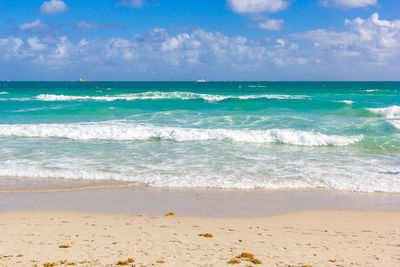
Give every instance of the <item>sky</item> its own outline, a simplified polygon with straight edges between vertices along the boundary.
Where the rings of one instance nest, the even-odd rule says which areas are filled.
[[[109,81],[182,81],[202,79],[213,80],[311,81],[316,80],[400,80],[400,1],[396,0],[173,0],[0,0],[0,80],[77,80],[81,78]]]

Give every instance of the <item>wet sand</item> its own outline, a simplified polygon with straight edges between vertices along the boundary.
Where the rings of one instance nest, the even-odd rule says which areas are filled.
[[[83,189],[79,190],[70,189],[30,192],[0,192],[0,212],[11,211],[37,210],[35,211],[61,210],[83,212],[127,214],[163,215],[166,211],[173,210],[182,216],[223,217],[256,217],[274,215],[312,209],[340,209],[400,211],[400,194],[370,193],[363,193],[345,192],[321,189],[297,190],[234,190],[212,189],[158,188],[143,186],[130,186],[126,187],[114,187]]]

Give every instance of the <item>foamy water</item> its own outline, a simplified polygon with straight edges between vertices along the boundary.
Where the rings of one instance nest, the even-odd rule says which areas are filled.
[[[354,103],[354,101],[350,100],[339,100],[341,101],[337,101],[335,102],[344,103],[350,105]]]
[[[349,136],[327,135],[316,132],[299,131],[290,129],[250,130],[208,129],[168,127],[160,127],[149,125],[139,125],[116,122],[106,122],[104,123],[54,124],[4,125],[0,125],[0,136],[38,137],[47,138],[51,137],[66,138],[77,140],[115,140],[123,141],[146,140],[156,138],[181,142],[186,141],[207,141],[211,140],[256,143],[279,143],[304,146],[324,146],[328,145],[341,146],[352,144],[361,140],[363,136]]]
[[[399,106],[393,105],[395,106],[391,106],[382,108],[368,108],[368,110],[376,114],[378,114],[383,116],[386,118],[400,118],[400,106]]]
[[[400,120],[390,120],[389,122],[395,127],[399,129],[400,129]]]
[[[9,179],[26,180],[27,189],[33,182],[58,181],[95,181],[104,180],[127,181],[159,187],[205,187],[246,189],[319,188],[368,192],[400,192],[400,83],[286,83],[244,82],[198,83],[185,82],[169,83],[92,82],[88,83],[71,82],[53,83],[21,83],[3,82],[0,100],[0,188],[6,188]]]
[[[202,99],[206,101],[212,102],[216,102],[221,101],[228,99],[239,99],[243,100],[250,99],[260,99],[264,98],[269,99],[302,99],[308,97],[301,95],[240,95],[236,96],[232,95],[220,95],[202,94],[190,92],[144,92],[146,93],[129,94],[125,94],[110,96],[81,96],[63,95],[41,94],[35,97],[35,99],[43,101],[72,101],[76,100],[81,101],[111,101],[124,100],[126,101],[143,100],[176,99],[187,100]]]

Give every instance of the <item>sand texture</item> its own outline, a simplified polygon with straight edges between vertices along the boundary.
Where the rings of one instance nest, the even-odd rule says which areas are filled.
[[[67,212],[61,211],[31,212],[9,212],[0,214],[0,266],[116,266],[120,265],[133,266],[256,266],[260,263],[265,266],[400,266],[400,212],[375,211],[316,210],[299,212],[284,215],[254,218],[218,218],[171,216],[166,217],[162,216],[153,217],[136,215],[113,215]],[[255,255],[243,254],[244,251]],[[241,254],[242,258],[235,258]]]

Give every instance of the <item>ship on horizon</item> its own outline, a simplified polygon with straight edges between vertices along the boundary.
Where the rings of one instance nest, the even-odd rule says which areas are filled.
[[[89,79],[80,78],[80,80],[78,81],[83,82],[91,82],[91,80]]]

